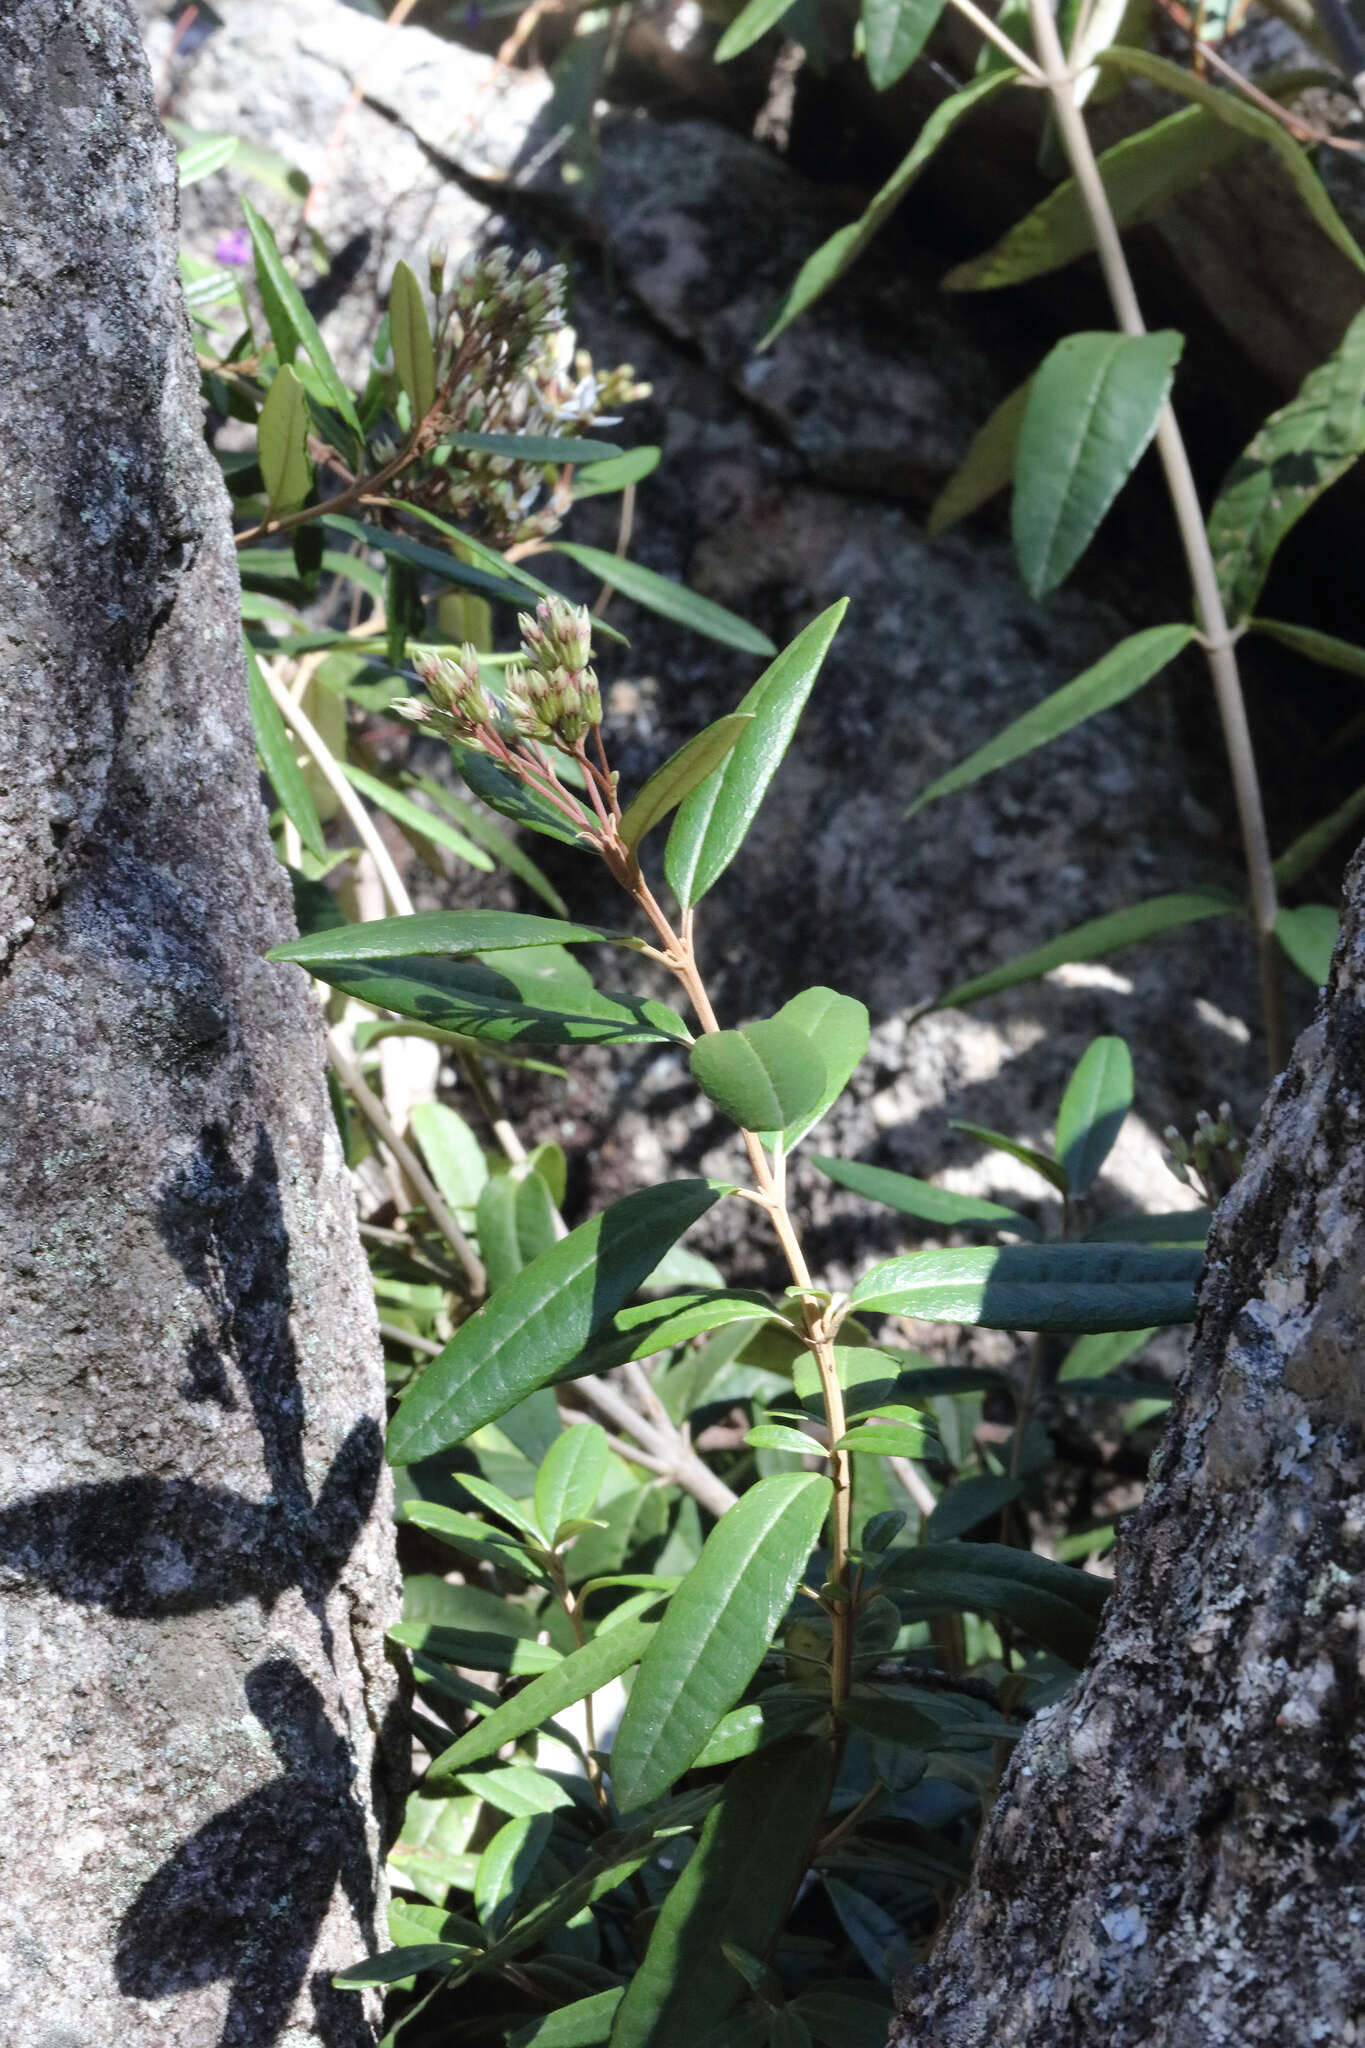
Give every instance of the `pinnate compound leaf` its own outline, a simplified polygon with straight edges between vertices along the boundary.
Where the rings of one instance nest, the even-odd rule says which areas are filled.
[[[833,1493],[827,1477],[795,1472],[764,1479],[745,1493],[712,1530],[696,1563],[674,1595],[637,1674],[612,1753],[613,1784],[618,1806],[629,1811],[660,1799],[699,1754],[721,1715],[733,1705],[754,1673],[804,1571]]]
[[[860,1279],[850,1296],[854,1311],[898,1314],[930,1322],[951,1322],[1011,1330],[1115,1331],[1193,1321],[1195,1301],[1194,1290],[1203,1257],[1200,1247],[1159,1247],[1081,1243],[935,1251],[887,1260]]]
[[[304,503],[313,479],[306,446],[309,419],[305,391],[290,364],[283,364],[277,372],[260,412],[258,424],[258,457],[271,513],[289,512]]]
[[[909,817],[930,803],[967,786],[1129,698],[1170,664],[1195,638],[1192,626],[1171,624],[1143,630],[1123,640],[1087,670],[1015,720],[952,769],[936,779],[909,807]]]
[[[487,951],[594,942],[635,943],[627,935],[534,914],[476,910],[428,912],[337,927],[285,943],[271,950],[267,958],[306,964],[415,957],[430,955],[461,957]]]
[[[433,406],[435,395],[435,359],[430,325],[421,285],[411,266],[401,259],[395,267],[388,306],[390,335],[395,368],[401,386],[409,400],[414,428],[423,421]]]
[[[963,1006],[982,997],[1037,978],[1069,963],[1106,957],[1120,949],[1178,927],[1212,917],[1236,914],[1239,906],[1228,897],[1208,893],[1166,894],[1083,924],[1036,949],[949,990],[929,1007],[936,1009]]]
[[[606,1434],[597,1423],[576,1424],[563,1430],[546,1455],[537,1472],[534,1488],[534,1509],[541,1528],[553,1543],[562,1524],[590,1517],[609,1466],[610,1452]]]
[[[774,1018],[700,1037],[691,1047],[689,1058],[692,1074],[707,1097],[740,1127],[752,1130],[780,1128],[815,1107],[827,1081],[824,1063],[814,1044],[796,1027]]]
[[[380,1010],[389,1010],[441,1031],[496,1045],[594,1043],[687,1042],[684,1021],[665,1005],[595,988],[591,982],[550,968],[518,967],[519,953],[498,953],[497,963],[417,957],[374,961],[320,962],[311,969],[320,980]]]
[[[862,0],[861,14],[866,62],[870,79],[876,91],[884,91],[899,80],[920,55],[942,12],[944,0]]]
[[[810,1162],[837,1184],[903,1214],[946,1227],[957,1228],[979,1225],[994,1230],[1007,1230],[1034,1240],[1041,1234],[1037,1225],[1008,1207],[976,1197],[960,1195],[895,1171],[812,1154]]]
[[[796,724],[848,604],[843,598],[812,621],[768,667],[739,704],[738,710],[752,717],[727,759],[684,799],[667,840],[664,866],[669,883],[682,906],[691,908],[713,886],[738,851],[795,731]]]
[[[256,746],[267,777],[285,813],[298,832],[305,847],[320,862],[328,858],[318,813],[304,773],[299,765],[285,724],[262,673],[255,651],[244,637],[243,646],[247,668],[249,703]]]
[[[1019,433],[1032,387],[1032,377],[1012,391],[997,405],[974,437],[963,462],[933,504],[927,517],[926,530],[932,536],[942,533],[980,507],[1013,480]]]
[[[1339,933],[1338,915],[1329,905],[1309,904],[1298,908],[1280,911],[1276,920],[1276,937],[1289,960],[1317,987],[1324,987],[1329,979],[1332,958]]]
[[[631,1620],[598,1635],[563,1658],[555,1667],[532,1679],[514,1697],[492,1711],[433,1761],[429,1774],[430,1779],[448,1778],[468,1765],[495,1754],[506,1743],[533,1732],[562,1711],[600,1689],[640,1660],[658,1624]]]
[[[619,828],[619,837],[634,851],[654,825],[676,808],[729,755],[751,718],[751,714],[739,712],[724,716],[692,737],[652,774],[626,809]]]
[[[1122,1039],[1106,1035],[1094,1041],[1082,1057],[1069,1082],[1060,1105],[1057,1119],[1056,1154],[1067,1176],[1071,1196],[1085,1194],[1106,1160],[1133,1101],[1133,1067],[1128,1047]]]
[[[714,60],[719,63],[728,62],[749,48],[778,23],[794,4],[796,0],[749,0],[721,36],[714,51]]]
[[[848,269],[909,192],[919,175],[960,119],[1018,76],[1013,70],[981,76],[943,101],[928,118],[909,153],[875,195],[862,216],[840,229],[806,259],[794,282],[779,315],[759,345],[765,349]]]
[[[407,1464],[447,1450],[542,1386],[550,1384],[632,1294],[669,1246],[716,1201],[717,1191],[709,1182],[692,1180],[641,1190],[581,1225],[518,1274],[457,1331],[404,1398],[390,1428],[389,1455],[393,1464]]]
[[[357,436],[361,431],[351,394],[332,361],[302,294],[283,263],[271,228],[245,197],[242,202],[253,244],[257,280],[270,329],[282,364],[292,364],[299,348],[303,347],[330,403]]]
[[[964,1611],[1001,1616],[1078,1669],[1087,1659],[1108,1593],[1108,1585],[1099,1578],[1003,1544],[928,1543],[896,1554],[883,1572],[881,1584],[911,1593],[934,1611]]]
[[[747,653],[766,657],[775,651],[769,637],[727,609],[661,574],[600,549],[572,542],[556,541],[551,546],[631,601],[697,633]]]
[[[1343,475],[1365,450],[1365,312],[1353,319],[1335,353],[1308,375],[1295,397],[1266,420],[1228,475],[1208,516],[1208,535],[1220,587],[1231,622],[1237,623],[1255,607],[1279,544],[1329,486]]]
[[[776,1014],[776,1021],[794,1026],[815,1044],[825,1065],[825,1084],[814,1106],[779,1130],[765,1130],[759,1134],[770,1148],[780,1139],[788,1153],[820,1120],[841,1094],[868,1049],[870,1022],[865,1004],[818,984],[790,999]]]
[[[765,1956],[781,1930],[830,1795],[831,1747],[818,1736],[790,1735],[769,1744],[747,1758],[730,1774],[704,1825],[696,1851],[667,1896],[643,1960],[622,2001],[611,2036],[612,2048],[692,2048],[731,2013],[745,1995],[744,1979],[724,1954],[723,1943]]]
[[[1184,338],[1171,330],[1134,337],[1111,333],[1078,333],[1060,341],[1035,373],[1017,444],[1012,529],[1021,574],[1032,595],[1041,597],[1061,583],[1084,552],[1099,525],[1152,438],[1169,394]]]

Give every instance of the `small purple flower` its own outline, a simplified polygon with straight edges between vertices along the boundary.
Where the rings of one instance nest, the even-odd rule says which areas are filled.
[[[214,250],[214,260],[223,265],[244,266],[250,261],[251,249],[249,233],[245,226],[240,226],[219,237]]]

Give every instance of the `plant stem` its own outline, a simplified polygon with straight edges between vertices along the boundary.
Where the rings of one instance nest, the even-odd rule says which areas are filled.
[[[1192,582],[1195,604],[1221,722],[1239,818],[1257,942],[1263,1020],[1271,1075],[1278,1074],[1287,1057],[1281,966],[1276,938],[1277,892],[1262,799],[1237,662],[1190,462],[1172,404],[1166,403],[1156,429],[1156,442]],[[1100,263],[1119,329],[1130,336],[1147,332],[1117,226],[1075,91],[1075,79],[1065,57],[1048,0],[1028,0],[1033,37],[1067,157],[1092,228]]]

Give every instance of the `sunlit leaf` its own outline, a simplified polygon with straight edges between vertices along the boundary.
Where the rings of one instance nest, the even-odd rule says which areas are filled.
[[[525,913],[474,910],[427,912],[336,927],[285,943],[268,953],[268,958],[293,960],[305,965],[375,959],[412,958],[429,955],[460,957],[489,951],[595,942],[635,943],[627,936],[596,927]]]
[[[1045,975],[1064,964],[1106,957],[1123,947],[1194,922],[1237,913],[1238,905],[1229,898],[1208,893],[1163,895],[1083,924],[1028,953],[958,985],[936,999],[931,1009],[963,1006],[982,997]]]
[[[714,61],[725,63],[749,48],[780,21],[794,4],[796,0],[746,0],[746,4],[726,29],[714,48]]]
[[[884,1261],[856,1283],[850,1298],[854,1310],[897,1314],[934,1322],[956,1322],[1000,1329],[1106,1331],[1193,1321],[1194,1286],[1203,1258],[1199,1247],[1118,1246],[1081,1243],[929,1251]]]
[[[862,0],[861,14],[865,57],[870,79],[876,91],[884,91],[899,80],[920,55],[942,12],[944,0]]]
[[[693,736],[651,775],[626,809],[619,828],[619,836],[630,849],[636,849],[650,829],[673,810],[727,758],[751,719],[751,714],[740,712],[725,716]]]
[[[781,1127],[812,1109],[819,1100],[826,1082],[824,1063],[815,1045],[796,1027],[773,1017],[731,1030],[706,1034],[694,1043],[689,1054],[690,1069],[706,1096],[736,1124],[751,1130]]]
[[[435,399],[435,356],[424,294],[416,274],[404,260],[395,265],[388,307],[390,338],[398,380],[409,401],[413,426],[420,424],[431,410]]]
[[[976,1197],[961,1195],[891,1170],[811,1154],[811,1163],[842,1187],[900,1212],[950,1229],[980,1225],[995,1231],[1006,1230],[1034,1240],[1041,1234],[1036,1224],[1005,1206]]]
[[[312,474],[307,452],[308,410],[303,387],[290,365],[284,363],[273,380],[258,420],[258,456],[271,513],[287,512],[300,506],[311,488]]]
[[[356,435],[362,432],[350,392],[335,367],[300,290],[286,268],[268,224],[245,197],[242,202],[254,248],[257,281],[273,338],[282,364],[292,364],[300,346],[304,349],[331,405]]]
[[[306,778],[296,759],[290,737],[261,670],[255,651],[244,637],[243,644],[247,668],[249,701],[255,742],[264,770],[284,811],[310,853],[320,862],[328,858],[319,818]]]
[[[598,548],[558,540],[551,546],[630,600],[697,633],[748,653],[767,656],[775,651],[767,636],[723,607],[663,575]]]
[[[1128,1047],[1122,1039],[1110,1036],[1094,1040],[1080,1060],[1063,1096],[1057,1118],[1056,1153],[1067,1177],[1072,1197],[1085,1194],[1103,1165],[1133,1102],[1133,1067]]]
[[[867,1051],[871,1024],[865,1004],[818,984],[800,992],[775,1013],[777,1022],[794,1026],[815,1044],[825,1065],[825,1083],[814,1105],[779,1131],[772,1130],[759,1133],[769,1148],[780,1138],[787,1153],[816,1125],[839,1097]]]

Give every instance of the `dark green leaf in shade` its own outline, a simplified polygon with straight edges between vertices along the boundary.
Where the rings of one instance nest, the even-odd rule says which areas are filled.
[[[1331,847],[1365,815],[1365,784],[1338,807],[1297,839],[1274,863],[1275,879],[1280,888],[1287,888],[1309,874]]]
[[[1032,387],[1031,378],[1010,392],[994,409],[974,437],[963,462],[933,504],[927,517],[926,530],[935,537],[972,513],[1013,480],[1017,441]]]
[[[1128,1047],[1121,1038],[1106,1036],[1093,1041],[1079,1062],[1067,1086],[1057,1116],[1056,1155],[1067,1176],[1071,1196],[1085,1194],[1104,1164],[1133,1102],[1133,1067]]]
[[[926,1539],[932,1542],[943,1542],[967,1534],[998,1514],[1002,1508],[1019,1498],[1022,1488],[1019,1480],[1006,1474],[984,1473],[970,1476],[952,1485],[941,1498],[929,1518],[925,1530]]]
[[[284,264],[269,225],[245,197],[242,203],[253,243],[257,279],[273,339],[282,364],[292,363],[300,346],[305,350],[330,403],[357,436],[361,431],[351,394],[335,367],[303,297]]]
[[[615,444],[575,437],[500,433],[464,433],[446,437],[441,444],[459,452],[483,453],[531,464],[591,464],[628,459]]]
[[[1040,977],[1066,964],[1106,957],[1124,947],[1206,918],[1236,914],[1239,906],[1229,897],[1206,892],[1163,895],[1080,925],[1035,950],[955,986],[927,1007],[935,1009],[963,1006],[993,993]]]
[[[529,1266],[462,1325],[403,1400],[390,1428],[389,1455],[393,1464],[407,1464],[448,1449],[544,1385],[577,1356],[656,1265],[664,1250],[714,1203],[717,1191],[705,1181],[684,1181],[641,1190],[578,1227]]]
[[[947,1228],[982,1227],[994,1231],[1005,1230],[1033,1240],[1040,1235],[1037,1225],[1007,1207],[979,1198],[957,1194],[892,1170],[810,1154],[811,1162],[837,1184],[901,1213]]]
[[[624,1994],[623,1987],[615,1986],[574,2001],[513,2032],[508,2038],[508,2048],[603,2048],[609,2042],[614,2015]]]
[[[825,1873],[824,1884],[842,1927],[867,1967],[880,1983],[889,1984],[897,1966],[905,1960],[908,1946],[903,1930],[886,1910],[850,1884]]]
[[[776,651],[768,637],[728,610],[667,577],[605,551],[575,543],[555,541],[553,547],[630,600],[697,633],[747,653],[764,656]]]
[[[1258,617],[1248,621],[1250,629],[1268,636],[1310,660],[1365,680],[1365,648],[1315,629]]]
[[[562,843],[577,845],[581,843],[579,833],[563,816],[537,798],[496,762],[480,752],[456,745],[451,748],[456,767],[473,794],[492,809],[519,825]]]
[[[1199,1247],[1118,1246],[1103,1244],[1051,1244],[926,1252],[884,1262],[858,1281],[850,1298],[854,1310],[897,1314],[931,1322],[950,1322],[1012,1330],[1112,1331],[1193,1321],[1194,1286],[1203,1258]]]
[[[1086,1242],[1160,1244],[1204,1244],[1213,1213],[1209,1209],[1200,1207],[1170,1212],[1139,1214],[1129,1213],[1104,1217],[1084,1232]]]
[[[1326,985],[1339,932],[1338,914],[1329,906],[1317,903],[1278,912],[1275,928],[1276,937],[1289,960],[1318,988]]]
[[[729,755],[751,718],[750,714],[739,712],[727,715],[696,734],[655,771],[627,807],[618,831],[623,842],[634,851],[651,828],[671,812]]]
[[[839,1718],[849,1726],[863,1730],[877,1740],[911,1748],[931,1750],[940,1747],[938,1723],[910,1702],[869,1688],[863,1688],[847,1697],[839,1706]]]
[[[406,262],[400,260],[395,267],[389,301],[389,331],[397,377],[410,402],[413,428],[419,425],[431,410],[435,396],[435,359],[431,331],[423,292],[417,276]]]
[[[954,1542],[928,1544],[895,1553],[882,1574],[881,1584],[915,1596],[927,1611],[969,1611],[1007,1620],[1077,1669],[1087,1659],[1109,1590],[1106,1581],[1018,1549],[1002,1545]]]
[[[421,1944],[413,1943],[389,1950],[364,1962],[353,1965],[333,1976],[332,1983],[340,1988],[355,1989],[388,1986],[433,1969],[449,1970],[470,1956],[469,1946],[443,1943]]]
[[[818,1986],[791,2001],[790,2009],[800,2014],[814,2040],[824,2048],[885,2048],[891,2021],[890,1995],[879,1987],[852,1979],[846,1982]]]
[[[244,639],[243,644],[247,668],[249,701],[256,746],[266,774],[286,816],[295,827],[306,848],[319,862],[328,859],[320,820],[304,774],[295,757],[293,745],[250,643]]]
[[[746,0],[746,4],[728,26],[715,47],[714,58],[717,63],[728,62],[750,47],[778,23],[793,7],[795,0]]]
[[[780,1128],[812,1109],[819,1100],[827,1080],[823,1061],[813,1042],[796,1027],[773,1017],[731,1030],[705,1034],[692,1045],[689,1056],[692,1074],[707,1097],[735,1123],[749,1130]]]
[[[483,567],[470,565],[453,552],[425,545],[405,534],[391,532],[345,514],[332,513],[325,520],[327,531],[340,533],[380,552],[386,559],[403,562],[415,570],[427,571],[442,581],[505,603],[526,606],[526,589],[508,573],[500,577]]]

